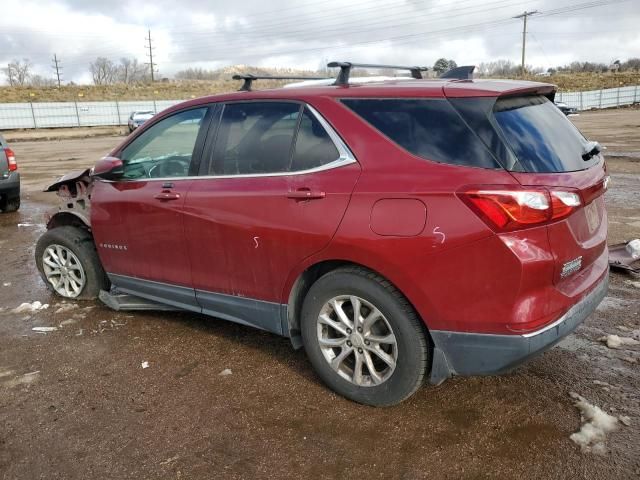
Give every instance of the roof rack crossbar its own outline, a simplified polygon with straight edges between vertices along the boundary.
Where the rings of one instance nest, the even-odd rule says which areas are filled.
[[[384,64],[363,64],[347,62],[338,62],[334,61],[327,64],[328,68],[334,68],[339,67],[340,71],[336,79],[335,85],[340,85],[345,86],[349,84],[350,71],[352,67],[367,68],[386,69],[403,70],[407,70],[411,72],[411,77],[415,79],[423,79],[421,72],[427,71],[429,67],[413,66],[383,65]]]
[[[439,78],[444,79],[467,80],[473,80],[473,73],[476,67],[472,65],[470,66],[462,66],[453,68],[443,73]]]
[[[243,80],[243,84],[239,90],[240,91],[250,91],[253,81],[262,79],[267,80],[326,80],[326,77],[316,77],[294,76],[272,76],[264,75],[242,74],[233,75],[232,79],[237,80]]]

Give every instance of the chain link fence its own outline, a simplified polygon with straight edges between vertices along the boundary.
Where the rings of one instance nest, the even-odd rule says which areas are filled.
[[[152,100],[148,101],[77,102],[17,103],[0,104],[0,129],[20,129],[89,126],[107,126],[126,125],[130,114],[134,111],[152,111],[157,113],[183,100]],[[563,102],[580,111],[631,105],[640,102],[640,86],[629,86],[617,88],[577,92],[557,92],[556,101]]]

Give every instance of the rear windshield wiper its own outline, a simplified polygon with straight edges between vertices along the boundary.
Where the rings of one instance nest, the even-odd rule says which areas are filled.
[[[596,141],[590,141],[584,146],[582,154],[582,160],[587,161],[593,157],[599,154],[602,150],[602,146]]]

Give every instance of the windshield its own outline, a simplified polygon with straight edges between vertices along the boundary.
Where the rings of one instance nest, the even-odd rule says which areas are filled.
[[[588,154],[588,142],[578,130],[552,102],[543,96],[529,96],[498,99],[493,110],[494,116],[508,143],[524,170],[528,172],[551,173],[584,170],[598,163],[600,155],[596,154],[592,156],[586,155],[584,160],[583,155]]]

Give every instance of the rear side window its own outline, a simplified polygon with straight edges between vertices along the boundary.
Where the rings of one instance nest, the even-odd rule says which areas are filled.
[[[502,168],[476,135],[468,127],[446,99],[343,99],[342,102],[383,134],[411,153],[428,160],[449,164],[487,168]]]
[[[577,129],[551,101],[542,96],[529,96],[498,99],[493,110],[494,116],[508,143],[525,171],[530,172],[550,173],[583,170],[599,162],[598,154],[585,161],[581,156],[586,153],[587,141]]]

